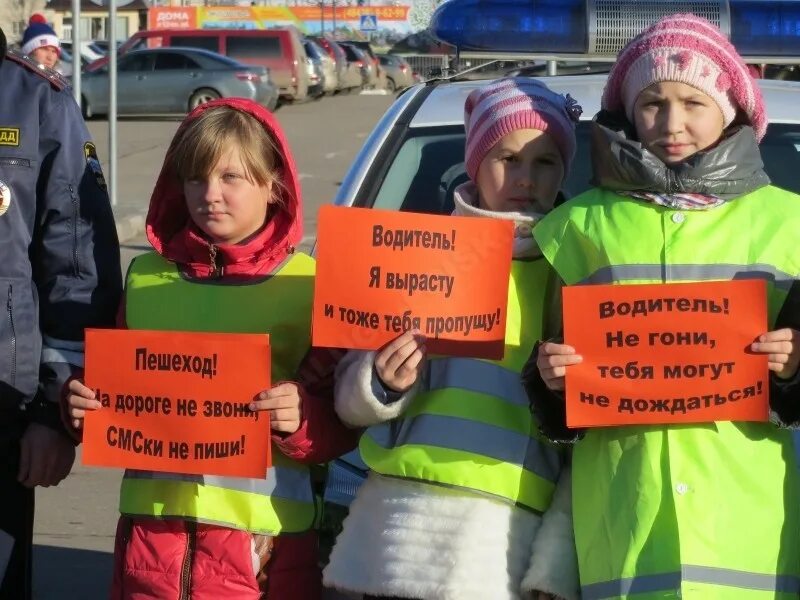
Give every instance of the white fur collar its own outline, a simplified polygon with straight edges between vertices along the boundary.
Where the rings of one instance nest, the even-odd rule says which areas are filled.
[[[538,257],[542,254],[532,235],[532,230],[536,222],[544,216],[536,213],[508,212],[501,212],[482,209],[478,207],[478,194],[477,185],[471,180],[455,188],[454,197],[455,208],[452,214],[459,216],[477,216],[505,220],[511,220],[515,222],[514,243],[512,253],[514,259]]]

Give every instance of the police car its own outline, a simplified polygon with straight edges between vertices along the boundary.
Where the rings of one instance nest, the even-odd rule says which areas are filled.
[[[749,64],[800,64],[800,1],[754,2],[747,0],[696,0],[681,3],[602,0],[452,0],[441,5],[433,15],[430,30],[436,37],[475,58],[502,55],[555,62],[613,62],[615,55],[632,37],[663,16],[677,12],[693,12],[717,24],[728,36]],[[344,179],[334,203],[338,205],[445,214],[453,211],[453,190],[467,179],[464,164],[465,140],[463,109],[468,93],[488,82],[475,79],[474,70],[416,85],[402,93],[372,131]],[[800,193],[800,83],[759,79],[770,124],[760,148],[767,172],[775,185]],[[607,74],[549,76],[542,80],[557,93],[570,94],[584,109],[577,127],[577,154],[565,187],[569,197],[590,188],[591,168],[589,135],[590,121],[598,111]],[[327,501],[348,505],[366,469],[355,451],[332,464],[326,495]],[[494,70],[491,79],[503,76]]]
[[[465,180],[463,106],[468,93],[487,82],[474,79],[475,72],[466,72],[416,85],[402,93],[373,130],[352,165],[335,199],[337,205],[381,208],[446,214],[453,210],[452,190]],[[472,56],[508,54],[543,60],[608,62],[629,39],[662,16],[676,11],[672,2],[641,3],[600,0],[555,0],[549,2],[526,0],[452,0],[440,6],[432,18],[431,29],[435,36]],[[694,0],[693,11],[719,25],[750,64],[800,62],[800,35],[785,39],[772,34],[781,31],[800,31],[800,2],[759,3],[731,0]],[[766,169],[774,184],[800,193],[800,83],[759,79],[759,84],[765,99],[770,126],[761,146]],[[607,75],[590,74],[547,77],[543,79],[552,90],[572,96],[584,108],[577,130],[577,155],[565,189],[570,196],[588,189],[592,170],[589,154],[589,123],[598,110]],[[490,78],[504,75],[492,70]],[[689,3],[680,3],[680,10],[686,10]]]

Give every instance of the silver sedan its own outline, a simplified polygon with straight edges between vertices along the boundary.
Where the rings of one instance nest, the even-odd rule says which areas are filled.
[[[118,63],[118,115],[184,114],[199,105],[213,99],[227,97],[241,97],[253,100],[273,111],[277,104],[278,90],[270,81],[268,69],[261,66],[244,65],[234,60],[206,50],[172,47],[133,51],[121,56]],[[86,117],[108,113],[109,99],[109,79],[107,65],[97,70],[82,75],[82,108]]]

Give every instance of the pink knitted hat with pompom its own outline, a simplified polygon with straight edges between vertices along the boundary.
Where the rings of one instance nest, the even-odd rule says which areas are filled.
[[[676,14],[661,19],[629,42],[619,54],[608,78],[601,104],[603,109],[614,111],[624,110],[629,119],[633,121],[633,106],[638,95],[652,84],[664,81],[682,82],[695,88],[710,96],[722,110],[725,128],[734,120],[739,110],[746,114],[759,142],[766,132],[767,120],[762,96],[746,65],[733,46],[719,29],[708,21],[692,14]]]
[[[559,149],[567,174],[576,150],[575,125],[583,109],[568,95],[564,97],[551,90],[544,84],[535,79],[520,77],[510,77],[494,81],[471,92],[465,102],[464,115],[466,134],[466,145],[465,160],[467,173],[474,182],[481,163],[491,148],[507,134],[520,129],[537,129],[549,134]]]

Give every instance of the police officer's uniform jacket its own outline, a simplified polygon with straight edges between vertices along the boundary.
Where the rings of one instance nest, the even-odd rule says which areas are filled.
[[[18,415],[22,408],[29,419],[59,427],[58,401],[67,378],[83,365],[83,328],[113,325],[121,291],[119,251],[114,222],[99,161],[78,106],[67,83],[56,73],[11,50],[0,54],[0,236],[0,318],[0,429],[8,419],[1,415]]]

